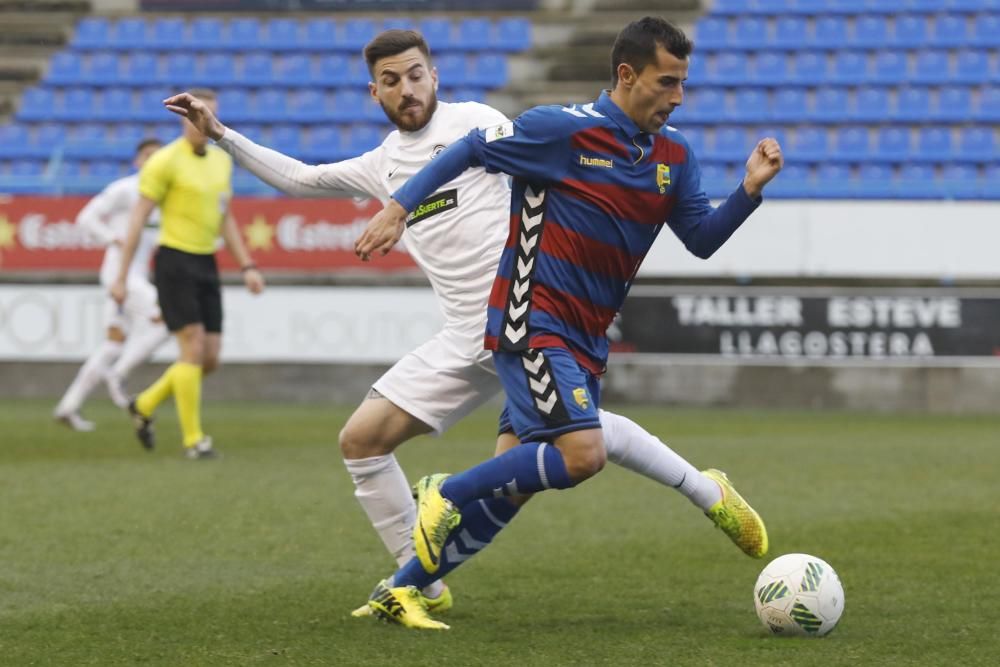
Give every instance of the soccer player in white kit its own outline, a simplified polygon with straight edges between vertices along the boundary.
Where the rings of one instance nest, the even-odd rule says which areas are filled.
[[[144,231],[127,280],[127,299],[121,307],[106,294],[116,275],[120,262],[121,245],[125,235],[130,211],[139,196],[137,173],[113,182],[87,203],[77,216],[76,223],[105,245],[106,249],[99,275],[105,296],[104,319],[107,332],[106,338],[84,363],[54,411],[57,420],[78,431],[93,431],[95,425],[81,416],[79,411],[89,393],[103,379],[114,403],[121,408],[127,407],[128,400],[121,383],[135,367],[146,360],[170,336],[160,318],[156,292],[148,277],[150,256],[157,244],[157,218],[151,218],[150,227]],[[145,139],[138,144],[133,163],[137,169],[162,145],[157,139]]]
[[[355,494],[390,553],[401,567],[412,558],[415,506],[408,483],[394,455],[395,448],[418,434],[440,433],[502,390],[489,353],[482,348],[488,298],[509,228],[510,189],[505,175],[471,168],[422,203],[409,218],[404,236],[407,251],[429,279],[446,319],[443,330],[392,366],[376,383],[339,434],[341,451],[356,488]],[[255,143],[219,122],[206,106],[185,92],[164,100],[168,109],[184,116],[231,155],[236,162],[270,185],[295,197],[375,197],[385,205],[391,194],[446,147],[475,128],[489,127],[508,121],[499,111],[479,103],[445,103],[436,101],[438,81],[425,40],[415,31],[387,30],[366,46],[364,54],[373,78],[369,91],[396,127],[378,147],[358,157],[336,163],[310,166]],[[731,488],[697,470],[658,439],[625,417],[601,410],[601,420],[609,460],[681,492],[733,537],[716,517],[726,497],[739,497]],[[486,508],[484,521],[492,533],[471,536],[443,568],[451,569],[483,548],[516,513],[519,503],[501,497],[503,516]],[[438,580],[419,591],[413,590],[413,604],[439,612],[452,607],[452,593]],[[519,444],[514,433],[500,434],[497,453]],[[358,616],[371,613],[367,605],[354,612]]]

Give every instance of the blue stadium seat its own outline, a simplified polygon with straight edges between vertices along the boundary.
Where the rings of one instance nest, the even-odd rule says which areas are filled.
[[[713,13],[723,15],[744,15],[752,11],[753,5],[753,0],[715,0],[712,9]]]
[[[62,99],[56,108],[55,119],[68,122],[80,122],[96,117],[98,105],[94,90],[89,88],[68,88],[63,91]]]
[[[174,50],[183,48],[186,40],[186,24],[183,19],[176,17],[156,18],[152,25],[147,46],[162,51]]]
[[[750,51],[755,50],[768,43],[770,39],[767,21],[763,17],[752,16],[742,16],[736,19],[731,36],[731,47]]]
[[[263,37],[259,45],[253,45],[253,48],[259,48],[276,52],[295,51],[299,50],[302,39],[301,34],[301,27],[298,21],[290,18],[275,18],[268,21],[264,28]],[[250,43],[243,48],[251,48]]]
[[[382,23],[381,30],[383,31],[392,29],[405,30],[415,30],[417,27],[414,21],[408,17],[388,17]]]
[[[795,3],[795,0],[756,0],[756,5],[751,9],[758,14],[770,16],[779,16],[786,13]]]
[[[950,86],[939,89],[936,104],[931,107],[928,114],[929,119],[937,121],[959,123],[964,122],[972,116],[973,107],[971,90],[965,87]]]
[[[870,155],[870,139],[868,129],[862,126],[844,126],[837,129],[835,134],[832,157],[840,161],[848,163],[854,163],[867,161]]]
[[[51,155],[53,151],[63,146],[66,140],[67,131],[65,125],[58,123],[45,123],[36,127],[35,136],[35,144],[39,151],[38,157],[47,158]]]
[[[907,128],[892,126],[879,128],[877,136],[873,158],[886,162],[901,162],[907,159],[911,152],[910,132]]]
[[[316,123],[324,121],[329,111],[325,93],[314,89],[301,89],[291,94],[288,106],[288,118],[293,121],[301,123]]]
[[[809,114],[809,104],[806,90],[802,88],[784,88],[775,92],[771,106],[771,118],[775,121],[793,123],[803,122]]]
[[[900,168],[894,191],[897,196],[914,199],[927,199],[938,198],[943,193],[939,182],[935,177],[934,169],[931,165],[917,164],[906,164]]]
[[[857,182],[852,178],[851,169],[846,164],[832,163],[827,163],[819,166],[816,172],[816,178],[818,186],[816,190],[818,196],[825,198],[845,198],[854,196],[857,188]]]
[[[886,88],[876,87],[864,87],[857,90],[855,96],[855,103],[849,114],[849,120],[853,122],[879,122],[889,117],[891,109],[889,92]]]
[[[295,85],[291,82],[282,81],[280,77],[276,77],[273,70],[274,62],[272,55],[266,52],[256,51],[243,54],[242,70],[235,77],[233,82],[239,85],[251,87],[263,87],[271,85]]]
[[[349,89],[336,91],[332,98],[331,119],[342,123],[359,122],[365,119],[365,106],[369,101],[368,96],[357,90]]]
[[[105,17],[88,17],[83,19],[77,24],[71,44],[74,49],[98,49],[107,48],[110,40],[110,22]]]
[[[766,91],[755,87],[737,89],[724,109],[724,120],[736,124],[769,122],[771,118],[769,97]]]
[[[741,52],[723,52],[716,55],[714,59],[714,70],[711,76],[711,82],[715,84],[732,85],[739,85],[746,82],[750,77],[747,55]]]
[[[911,156],[911,161],[923,161],[937,163],[948,160],[952,153],[952,134],[951,129],[946,127],[933,126],[921,128],[918,134],[917,149]]]
[[[489,89],[497,89],[507,85],[509,78],[507,58],[503,55],[488,53],[481,53],[470,57],[469,68],[466,83]]]
[[[829,155],[829,138],[827,132],[824,128],[812,127],[798,127],[792,139],[787,154],[789,160],[804,162],[817,162],[825,160]]]
[[[435,65],[437,69],[441,85],[449,87],[455,87],[464,85],[469,82],[468,70],[465,56],[460,54],[445,54],[435,58]]]
[[[349,59],[348,66],[345,73],[345,84],[355,88],[366,87],[371,78],[366,62],[361,57],[353,57]]]
[[[118,80],[122,83],[138,86],[160,81],[159,65],[157,56],[153,52],[136,51],[123,58],[122,69]]]
[[[195,73],[195,81],[200,85],[223,87],[237,83],[236,64],[234,56],[229,53],[210,53],[203,57]]]
[[[224,39],[224,28],[223,23],[220,19],[212,17],[200,17],[192,20],[185,42],[185,48],[194,51],[206,51],[217,50],[225,48]]]
[[[274,63],[274,80],[279,84],[292,87],[299,87],[311,85],[311,65],[310,60],[307,56],[300,54],[293,54],[280,57]]]
[[[127,121],[131,119],[133,107],[133,98],[132,89],[119,87],[104,88],[100,93],[99,99],[95,100],[93,118],[107,122]]]
[[[954,154],[952,159],[973,162],[981,162],[1000,161],[1000,151],[994,137],[994,131],[992,127],[975,126],[963,128],[960,132],[958,147],[958,152]]]
[[[337,27],[336,23],[333,19],[325,18],[319,19],[309,19],[305,24],[303,48],[313,51],[330,51],[336,49],[337,35]]]
[[[802,198],[813,195],[816,188],[812,180],[811,170],[807,166],[802,164],[787,163],[782,170],[780,179],[776,179],[768,185],[767,192],[769,197],[788,198]]]
[[[374,22],[370,19],[358,18],[346,20],[341,27],[341,33],[339,38],[336,43],[336,48],[345,51],[356,53],[366,45],[377,33],[377,29]],[[431,48],[439,48],[431,42]]]
[[[972,44],[982,47],[993,48],[1000,46],[1000,12],[993,14],[980,14],[975,17],[973,33]]]
[[[768,46],[770,48],[779,48],[789,50],[794,50],[802,48],[804,44],[809,43],[811,36],[809,24],[804,17],[789,15],[778,16],[775,22],[775,29],[774,34]]]
[[[253,120],[264,123],[278,123],[290,120],[288,113],[288,97],[283,89],[265,88],[257,91],[252,106]]]
[[[947,9],[949,0],[904,0],[905,9],[911,13],[916,14],[929,14],[946,10]]]
[[[830,76],[827,71],[827,58],[825,53],[819,52],[800,52],[795,55],[792,77],[792,82],[802,85],[817,85],[831,80]],[[845,54],[838,57],[837,61],[838,65],[845,60],[850,60],[849,56],[855,56],[859,54]]]
[[[57,85],[71,85],[80,83],[83,80],[80,54],[67,51],[55,53],[49,62],[49,66],[46,75],[44,79],[46,83]]]
[[[871,80],[870,69],[867,54],[849,51],[837,53],[834,59],[833,69],[828,81],[846,85],[854,85],[863,84]]]
[[[845,46],[867,49],[880,49],[885,47],[889,40],[888,22],[885,16],[873,15],[864,15],[856,18],[853,32]]]
[[[93,85],[112,85],[120,81],[118,54],[111,52],[101,51],[91,53],[84,63],[80,82]]]
[[[43,175],[45,163],[41,160],[25,159],[14,160],[10,164],[10,175],[18,177],[40,177]]]
[[[352,126],[346,139],[346,149],[350,155],[359,155],[375,148],[382,142],[383,134],[378,126],[365,124]]]
[[[483,18],[465,18],[460,21],[458,25],[456,41],[459,48],[468,51],[480,51],[488,49],[492,27],[489,19]]]
[[[112,160],[97,160],[87,163],[88,176],[96,181],[99,181],[105,185],[127,174],[129,170],[126,164],[124,167],[121,162]]]
[[[702,83],[708,81],[709,74],[708,65],[708,58],[706,54],[700,54],[696,53],[689,57],[689,65],[688,76],[689,80],[698,83]]]
[[[867,0],[822,0],[823,9],[824,13],[837,14],[858,15],[864,13],[867,8]],[[815,0],[811,1],[804,4],[816,4]],[[803,0],[800,0],[800,6]]]
[[[841,49],[848,41],[848,24],[846,18],[842,16],[822,16],[816,20],[812,37],[808,44],[811,48],[830,49]]]
[[[791,78],[788,66],[788,59],[785,53],[778,52],[762,52],[757,54],[751,68],[749,82],[769,86],[781,85]],[[689,70],[689,79],[693,77]]]
[[[147,133],[142,125],[130,123],[121,123],[113,126],[111,137],[103,142],[101,156],[122,160],[131,160],[134,156],[135,148],[141,140],[147,138]]]
[[[989,80],[991,74],[990,69],[990,64],[987,53],[981,50],[961,50],[956,55],[955,68],[950,82],[959,83],[978,84]]]
[[[936,84],[950,79],[950,71],[949,56],[947,51],[922,51],[917,54],[913,73],[910,78],[910,82],[925,84]]]
[[[906,54],[898,51],[883,51],[878,53],[875,58],[874,67],[870,80],[877,83],[892,84],[900,84],[908,81],[908,64]]]
[[[1000,199],[1000,164],[993,164],[986,167],[981,181],[980,196],[986,199]]]
[[[303,148],[303,159],[313,163],[328,163],[338,161],[345,156],[341,128],[333,126],[323,125],[315,127],[310,130],[308,141]]]
[[[750,129],[750,135],[751,143],[754,145],[762,139],[766,137],[772,137],[776,139],[781,147],[785,147],[788,143],[786,131],[783,127],[777,126],[762,126]]]
[[[439,52],[454,50],[457,46],[455,38],[453,35],[453,27],[451,21],[446,18],[428,18],[421,21],[419,25],[419,31],[425,38],[432,50]]]
[[[36,121],[52,119],[54,115],[55,95],[51,89],[45,88],[33,87],[25,90],[21,98],[21,103],[16,115],[17,120]]]
[[[702,88],[691,94],[678,112],[679,118],[686,122],[703,123],[721,121],[726,103],[725,95],[721,90],[712,88]]]
[[[484,103],[486,95],[485,89],[473,87],[459,87],[452,90],[452,98],[457,102],[477,102]],[[381,113],[377,106],[375,106],[376,112]]]
[[[299,125],[287,124],[274,125],[271,129],[271,136],[268,145],[278,151],[294,157],[301,157],[303,144]]]
[[[22,124],[12,123],[8,124],[0,125],[0,159],[7,159],[23,157],[27,154],[30,134],[27,127]]]
[[[943,197],[955,199],[974,199],[979,197],[982,189],[982,185],[979,179],[979,170],[976,166],[959,164],[950,164],[944,166],[939,180]]]
[[[345,54],[325,54],[319,57],[315,66],[310,70],[310,84],[333,88],[346,85],[349,60]]]
[[[934,30],[930,39],[930,45],[937,48],[953,48],[963,46],[970,43],[972,37],[968,29],[966,17],[958,15],[940,15],[936,17]]]
[[[1000,122],[1000,87],[984,88],[980,95],[978,107],[974,110],[973,119],[980,122]]]
[[[159,123],[153,127],[151,135],[165,145],[170,143],[177,139],[180,135],[180,129],[176,124],[170,123]]]
[[[250,97],[246,89],[240,88],[225,88],[218,92],[219,114],[224,122],[232,123],[234,122],[238,123],[252,119],[255,115],[250,111],[251,105]],[[238,128],[242,134],[243,128]]]
[[[263,37],[260,22],[257,18],[237,18],[229,21],[223,32],[223,47],[232,51],[240,51],[262,43]]]
[[[183,52],[167,54],[161,76],[157,81],[174,87],[189,88],[194,84],[197,64],[194,54]]]
[[[682,133],[684,138],[695,155],[699,158],[705,154],[707,141],[706,132],[703,128],[696,127],[684,128]]]
[[[695,33],[694,37],[699,49],[707,50],[728,48],[730,44],[729,29],[729,21],[721,17],[708,16],[698,21],[695,27]]]
[[[809,122],[840,123],[847,119],[850,109],[850,99],[847,89],[841,88],[822,88],[816,91],[812,110],[807,119]]]
[[[873,163],[861,164],[858,170],[857,180],[854,186],[854,195],[863,198],[888,198],[892,196],[893,188],[893,170],[889,165]]]
[[[715,131],[715,138],[713,146],[706,155],[706,159],[722,162],[745,160],[752,146],[748,132],[744,127],[723,127]]]
[[[532,36],[531,23],[523,17],[509,17],[500,19],[495,25],[490,44],[491,50],[507,52],[520,52],[528,50],[531,46]]]
[[[64,153],[66,157],[86,158],[103,157],[107,154],[106,148],[108,140],[104,125],[93,123],[85,123],[74,127],[68,133],[65,144]]]
[[[929,40],[928,19],[921,15],[903,14],[896,17],[894,24],[894,30],[889,44],[902,49],[912,49],[925,46]]]
[[[927,88],[919,87],[905,87],[898,90],[895,108],[891,110],[890,117],[893,121],[910,122],[919,122],[925,118],[931,107],[931,97],[930,92]]]
[[[143,18],[122,18],[111,29],[108,47],[118,50],[131,50],[148,48],[151,37],[151,31]]]
[[[133,105],[130,119],[134,121],[140,120],[168,124],[172,125],[174,137],[179,133],[178,124],[175,117],[163,107],[162,100],[177,91],[171,88],[152,87],[142,89],[133,100]]]

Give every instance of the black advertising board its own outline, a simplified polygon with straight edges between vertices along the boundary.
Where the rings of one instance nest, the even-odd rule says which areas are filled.
[[[705,355],[736,359],[829,361],[873,359],[921,360],[967,358],[1000,359],[1000,290],[944,289],[758,288],[726,287],[670,287],[636,286],[632,290],[618,319],[609,332],[613,351],[673,355]]]

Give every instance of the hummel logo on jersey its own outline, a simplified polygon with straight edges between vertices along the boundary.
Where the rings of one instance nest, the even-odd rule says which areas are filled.
[[[562,107],[562,111],[579,118],[593,117],[596,118],[602,118],[605,116],[593,109],[594,103],[589,103],[581,106],[575,104],[568,107]]]
[[[579,164],[582,166],[588,166],[608,168],[614,168],[613,160],[604,158],[585,156],[581,155],[579,158]]]

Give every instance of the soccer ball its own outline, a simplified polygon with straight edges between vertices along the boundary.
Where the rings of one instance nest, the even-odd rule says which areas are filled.
[[[774,635],[817,637],[826,635],[836,626],[844,610],[844,592],[839,577],[830,565],[822,559],[806,554],[795,553],[782,555],[768,564],[760,574],[754,588],[754,603],[758,617]]]

